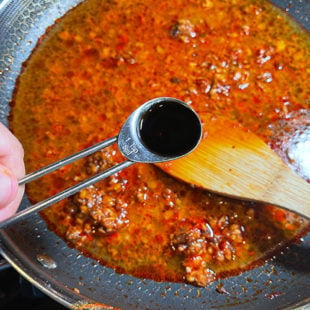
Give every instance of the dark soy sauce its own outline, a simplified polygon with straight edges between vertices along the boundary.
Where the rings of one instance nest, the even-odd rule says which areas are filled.
[[[198,117],[191,108],[176,102],[168,100],[164,102],[160,102],[143,114],[140,123],[140,136],[145,146],[152,152],[162,156],[180,156],[189,152],[196,146],[200,139],[201,133],[201,124]]]

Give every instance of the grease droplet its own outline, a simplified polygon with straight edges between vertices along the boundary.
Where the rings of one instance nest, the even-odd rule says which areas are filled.
[[[49,256],[45,254],[38,254],[36,257],[37,261],[44,267],[48,269],[53,269],[57,268],[57,263]]]

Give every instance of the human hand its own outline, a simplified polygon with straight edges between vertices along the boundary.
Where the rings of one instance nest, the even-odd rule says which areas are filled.
[[[2,221],[13,215],[16,211],[20,203],[24,193],[24,186],[18,186],[18,179],[22,178],[25,174],[25,168],[23,159],[24,153],[23,148],[21,144],[18,140],[1,122],[0,125],[0,221]]]

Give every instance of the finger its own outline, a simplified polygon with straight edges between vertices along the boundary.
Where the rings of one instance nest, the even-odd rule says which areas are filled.
[[[0,192],[0,222],[11,216],[15,213],[19,206],[23,196],[24,192],[24,186],[18,186],[17,180],[21,178],[25,175],[25,169],[24,162],[23,158],[24,154],[23,148],[21,144],[18,140],[4,125],[0,123]]]
[[[25,168],[23,159],[24,155],[23,147],[16,137],[0,122],[0,164],[8,168],[11,172],[16,178],[22,178],[25,174]]]
[[[24,186],[19,186],[16,177],[11,173],[9,169],[1,165],[0,166],[0,222],[11,216],[15,213],[19,206],[24,193]]]
[[[17,191],[17,195],[15,197],[11,202],[1,209],[0,210],[0,222],[3,221],[8,218],[15,214],[20,204],[23,197],[24,191],[24,186],[19,186]]]
[[[18,186],[16,177],[11,173],[9,169],[4,166],[0,165],[0,209],[4,208],[4,207],[12,202],[15,198],[17,194],[18,190]]]

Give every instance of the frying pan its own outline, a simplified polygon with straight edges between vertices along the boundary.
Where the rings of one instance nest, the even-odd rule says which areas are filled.
[[[113,307],[125,309],[216,309],[220,308],[239,309],[290,309],[310,303],[310,234],[269,260],[262,266],[235,276],[217,281],[204,289],[185,284],[152,281],[115,273],[112,269],[99,265],[95,260],[86,257],[76,250],[70,248],[60,239],[46,228],[45,222],[36,214],[29,218],[0,231],[0,240],[1,254],[19,273],[50,297],[69,308],[77,309],[79,305],[90,303],[102,303],[95,309],[112,309]],[[0,121],[7,124],[7,117],[9,113],[9,104],[17,77],[21,69],[22,62],[25,61],[35,46],[38,39],[54,21],[83,0],[0,0]],[[288,1],[272,1],[295,17],[305,28],[310,29],[310,0]],[[55,266],[41,264],[37,258],[43,254],[53,260]],[[220,294],[216,289],[220,282],[227,293]],[[25,196],[21,208],[30,204]]]

